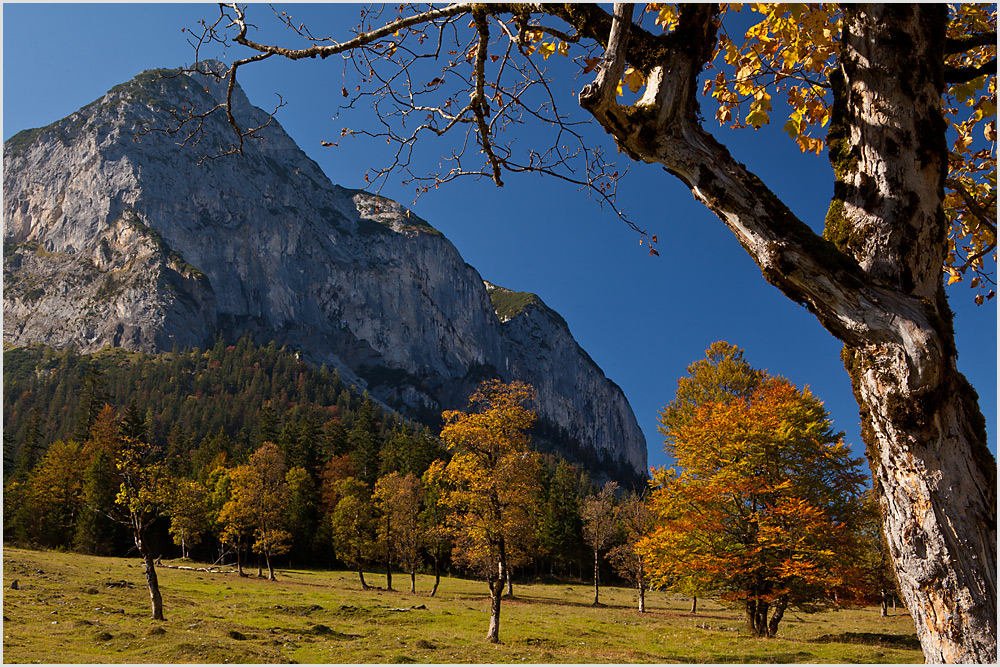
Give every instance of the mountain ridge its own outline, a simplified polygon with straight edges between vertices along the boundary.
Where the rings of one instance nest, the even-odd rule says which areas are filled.
[[[234,339],[245,333],[297,347],[311,362],[329,365],[388,405],[424,420],[444,409],[462,408],[472,387],[486,377],[526,380],[537,387],[539,415],[581,448],[628,463],[638,474],[646,474],[645,439],[622,392],[575,342],[564,320],[536,297],[505,320],[492,302],[488,285],[438,230],[400,204],[377,195],[334,185],[274,121],[262,131],[265,141],[248,141],[243,155],[201,162],[196,148],[227,145],[233,132],[216,113],[201,124],[198,146],[177,146],[179,135],[151,130],[164,120],[163,110],[204,110],[216,105],[225,93],[222,84],[170,70],[148,70],[47,128],[21,131],[5,143],[4,340],[13,344],[38,342],[88,351],[109,345],[149,352],[204,344],[220,333]],[[240,126],[263,125],[269,117],[236,89],[233,107]]]

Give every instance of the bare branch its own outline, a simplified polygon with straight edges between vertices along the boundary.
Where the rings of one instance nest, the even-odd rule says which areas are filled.
[[[346,42],[323,46],[317,45],[304,49],[292,49],[270,45],[259,44],[246,37],[247,26],[242,20],[243,10],[236,4],[231,5],[241,18],[239,35],[234,38],[235,42],[259,52],[282,56],[292,60],[317,57],[324,58],[366,46],[386,37],[413,26],[434,22],[439,19],[470,13],[476,5],[472,3],[459,3],[403,18],[377,29],[362,34]]]
[[[484,88],[485,84],[485,65],[489,44],[489,30],[488,21],[485,13],[480,11],[474,11],[474,17],[479,38],[475,67],[475,88],[473,109],[478,123],[480,142],[493,168],[493,181],[502,188],[503,184],[501,177],[501,166],[491,146],[489,129],[487,128],[485,120],[490,114],[488,103],[485,98]]]

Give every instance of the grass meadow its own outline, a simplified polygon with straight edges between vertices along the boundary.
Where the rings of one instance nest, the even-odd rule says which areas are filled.
[[[875,607],[807,615],[789,611],[775,640],[748,638],[740,614],[707,600],[698,600],[698,614],[689,614],[690,600],[657,591],[647,595],[647,614],[637,612],[635,592],[626,588],[602,587],[602,607],[592,607],[593,586],[545,584],[514,585],[515,599],[503,601],[500,646],[484,643],[488,620],[488,596],[484,582],[445,577],[435,597],[428,597],[433,577],[417,576],[417,594],[408,593],[410,577],[398,574],[392,579],[397,591],[362,590],[356,573],[341,571],[278,570],[276,582],[224,572],[216,573],[158,567],[166,621],[149,621],[149,602],[140,559],[91,557],[74,554],[5,548],[3,559],[3,659],[5,663],[564,663],[744,663],[771,662],[854,663],[911,663],[923,661],[911,619],[902,609],[882,619]],[[383,575],[365,574],[369,584],[384,585]],[[163,565],[199,566],[188,562],[163,560]]]

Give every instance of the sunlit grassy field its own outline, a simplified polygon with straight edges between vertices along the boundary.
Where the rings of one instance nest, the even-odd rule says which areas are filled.
[[[231,574],[158,567],[166,621],[151,621],[141,562],[137,559],[106,558],[5,548],[3,563],[3,662],[254,663],[419,663],[821,662],[923,662],[910,617],[901,610],[883,620],[875,607],[809,615],[787,612],[776,640],[749,639],[739,614],[707,600],[699,600],[698,614],[689,614],[690,601],[655,591],[647,596],[647,614],[637,613],[634,591],[611,587],[601,588],[602,607],[592,608],[593,588],[585,585],[515,585],[515,599],[503,602],[500,645],[485,644],[489,605],[484,583],[446,577],[434,598],[428,596],[433,578],[419,575],[416,594],[409,594],[409,576],[394,575],[396,591],[362,590],[355,572],[279,570],[277,582]],[[384,585],[384,576],[367,574],[369,584]],[[164,561],[164,566],[198,564]]]

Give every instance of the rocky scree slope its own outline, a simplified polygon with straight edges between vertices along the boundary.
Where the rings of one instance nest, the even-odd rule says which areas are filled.
[[[394,201],[334,185],[274,121],[239,154],[209,161],[200,158],[235,139],[221,111],[206,118],[195,141],[179,146],[182,136],[147,130],[168,127],[171,111],[208,110],[224,100],[225,88],[211,77],[151,69],[49,127],[23,131],[4,144],[4,342],[15,345],[37,342],[89,352],[111,345],[151,353],[207,345],[215,335],[235,337],[246,333],[300,350],[306,359],[333,367],[387,405],[432,424],[444,409],[464,408],[469,391],[484,378],[521,379],[537,387],[541,430],[553,445],[583,460],[617,462],[645,476],[646,441],[622,392],[575,342],[564,320],[533,295],[513,292],[487,284],[436,229]],[[234,93],[235,116],[242,127],[262,125],[268,118],[238,88]]]

